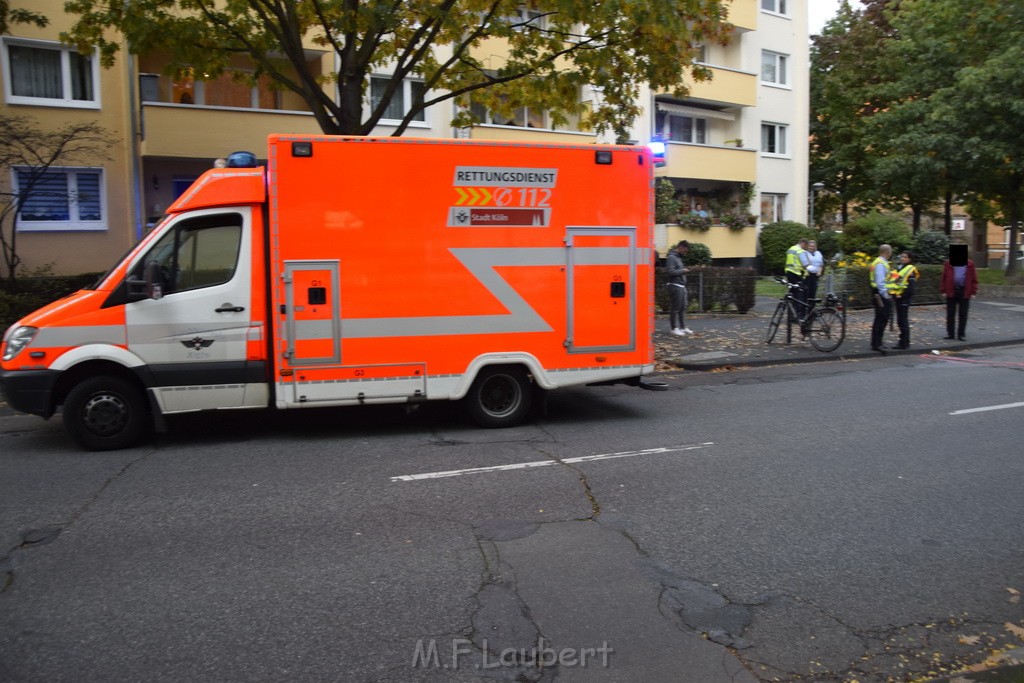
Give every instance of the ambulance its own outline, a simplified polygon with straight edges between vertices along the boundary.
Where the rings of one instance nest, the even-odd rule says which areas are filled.
[[[209,170],[170,206],[162,222],[96,284],[38,310],[13,325],[3,336],[1,382],[12,408],[47,418],[60,409],[67,432],[84,449],[105,450],[133,446],[155,429],[167,430],[167,415],[211,410],[320,407],[461,400],[470,416],[483,427],[505,427],[523,422],[541,392],[565,386],[621,382],[659,390],[665,385],[642,378],[653,371],[653,158],[645,147],[607,145],[562,145],[438,139],[271,135],[264,166],[250,153],[233,153],[222,167]]]

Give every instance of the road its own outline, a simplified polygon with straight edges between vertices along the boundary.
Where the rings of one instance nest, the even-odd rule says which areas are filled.
[[[1024,412],[1024,346],[954,355],[921,355],[708,373],[668,373],[669,392],[654,393],[615,387],[582,388],[551,393],[545,415],[518,429],[491,431],[472,428],[452,405],[430,405],[408,416],[399,407],[190,417],[173,420],[174,432],[142,448],[92,455],[74,450],[58,422],[7,413],[0,418],[0,669],[1,680],[682,681],[884,681],[939,674],[1024,643],[1024,472],[1020,426]]]

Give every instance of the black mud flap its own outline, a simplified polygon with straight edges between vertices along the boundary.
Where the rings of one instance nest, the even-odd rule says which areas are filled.
[[[629,386],[632,386],[651,391],[668,391],[669,385],[662,381],[641,376],[632,377],[593,383],[588,384],[587,386],[608,386],[621,384]]]

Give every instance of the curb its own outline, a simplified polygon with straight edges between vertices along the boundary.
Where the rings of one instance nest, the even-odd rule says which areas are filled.
[[[788,365],[814,363],[830,361],[846,361],[886,357],[928,354],[932,351],[958,351],[1024,344],[1024,339],[1006,339],[1002,340],[964,344],[948,345],[933,349],[923,347],[915,349],[888,349],[888,354],[884,357],[876,352],[857,352],[836,355],[836,352],[821,353],[795,358],[764,359],[711,362],[690,362],[680,359],[665,359],[664,362],[672,364],[681,369],[695,371],[710,371],[726,368],[749,368],[776,365]]]

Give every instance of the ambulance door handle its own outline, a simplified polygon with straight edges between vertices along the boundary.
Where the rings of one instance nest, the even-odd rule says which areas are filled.
[[[214,311],[219,313],[228,312],[243,312],[246,308],[239,306],[234,306],[229,303],[225,303]]]

